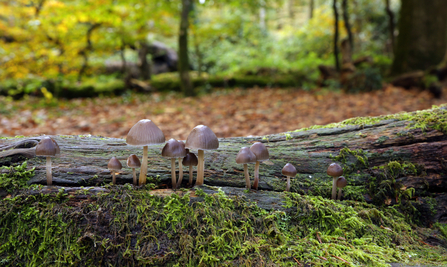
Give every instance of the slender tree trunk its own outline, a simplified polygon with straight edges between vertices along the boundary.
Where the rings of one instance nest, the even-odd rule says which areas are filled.
[[[312,19],[313,18],[314,8],[315,7],[314,4],[315,6],[314,0],[310,0],[309,5],[309,19]]]
[[[447,45],[447,5],[445,0],[432,0],[428,3],[422,0],[402,0],[398,26],[399,33],[396,46],[394,59],[391,70],[391,75],[396,75],[417,70],[425,70],[442,62]]]
[[[351,49],[351,53],[354,49],[354,44],[353,35],[351,30],[351,26],[349,20],[349,16],[348,9],[347,0],[342,0],[342,14],[344,22],[344,25],[348,35],[348,39]]]
[[[86,34],[86,40],[87,44],[79,53],[83,58],[83,64],[78,74],[78,81],[81,81],[82,77],[85,73],[88,67],[89,56],[89,52],[93,50],[93,48],[91,40],[91,36],[94,30],[98,28],[102,24],[98,23],[96,23],[91,25]]]
[[[140,47],[138,51],[139,62],[140,74],[142,79],[145,80],[150,80],[151,78],[151,73],[150,64],[147,59],[148,50],[148,46],[145,40],[140,42]]]
[[[182,91],[185,96],[194,96],[195,94],[194,89],[192,83],[190,79],[189,70],[188,43],[189,13],[192,5],[191,0],[182,0],[182,6],[180,26],[179,35],[179,72],[181,84]]]
[[[388,28],[391,46],[391,52],[393,55],[394,57],[395,44],[395,40],[394,33],[395,29],[394,22],[394,14],[390,7],[390,0],[385,0],[386,4],[386,12],[388,16]]]
[[[335,66],[337,71],[340,71],[340,64],[338,56],[339,52],[338,44],[339,38],[338,18],[337,1],[338,0],[333,0],[333,9],[335,22],[334,23],[334,34],[333,47],[333,51],[335,59]]]

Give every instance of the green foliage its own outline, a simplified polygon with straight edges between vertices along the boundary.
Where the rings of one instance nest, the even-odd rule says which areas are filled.
[[[27,170],[27,162],[25,161],[20,165],[7,167],[7,166],[0,167],[0,170],[4,170],[0,174],[0,189],[5,190],[10,193],[25,187],[30,178],[34,176],[34,172],[35,168]]]

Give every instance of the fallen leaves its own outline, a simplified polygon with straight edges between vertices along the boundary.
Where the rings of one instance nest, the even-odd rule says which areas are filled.
[[[5,98],[0,98],[0,136],[33,135],[64,135],[87,134],[121,138],[125,138],[130,128],[141,119],[152,119],[165,134],[167,139],[172,138],[185,140],[194,126],[201,124],[207,125],[220,137],[262,135],[289,131],[318,124],[326,124],[360,116],[373,116],[425,109],[447,102],[447,96],[434,100],[429,93],[424,91],[411,91],[389,86],[380,91],[355,94],[347,94],[320,89],[309,93],[303,90],[258,88],[246,89],[220,90],[207,95],[191,98],[183,98],[174,93],[167,94],[155,93],[149,95],[129,94],[119,97],[104,97],[89,99],[60,100],[49,106],[43,105],[41,99],[29,98],[25,100],[9,101]]]

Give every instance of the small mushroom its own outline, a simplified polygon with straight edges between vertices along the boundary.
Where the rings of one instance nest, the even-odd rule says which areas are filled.
[[[336,199],[341,200],[342,192],[342,188],[344,188],[347,184],[347,180],[342,176],[340,176],[337,180],[336,184],[339,189],[338,192],[338,198]]]
[[[257,190],[258,190],[259,180],[259,166],[261,161],[264,161],[269,159],[269,154],[268,150],[263,143],[259,142],[255,142],[250,148],[251,151],[255,154],[256,158],[256,162],[254,174],[254,181],[253,188]]]
[[[203,185],[204,181],[204,150],[216,150],[219,146],[219,141],[214,133],[211,129],[204,125],[198,125],[192,130],[188,137],[186,141],[186,148],[193,149],[198,149],[198,161],[197,176],[196,185]]]
[[[246,188],[249,189],[250,189],[250,180],[247,163],[255,163],[256,161],[256,157],[254,153],[247,147],[242,147],[238,153],[236,157],[236,163],[240,164],[244,164],[244,171],[246,183]]]
[[[59,152],[60,154],[60,150],[59,147],[55,141],[49,137],[43,137],[37,145],[36,144],[35,152],[37,156],[45,156],[46,158],[46,167],[47,185],[52,185],[52,168],[51,157],[53,157]]]
[[[176,158],[182,158],[187,155],[186,154],[185,146],[183,142],[175,140],[176,139],[170,139],[163,148],[162,151],[162,157],[166,157],[171,159],[171,172],[172,184],[172,188],[175,189],[177,188],[177,185],[175,169],[175,162]],[[179,169],[182,168],[182,163],[179,159]],[[181,183],[181,181],[179,178],[179,183]],[[181,173],[182,175],[181,176],[183,176],[183,172]],[[179,171],[179,175],[180,177],[180,172]]]
[[[194,153],[189,152],[189,149],[186,149],[186,156],[183,158],[182,163],[185,166],[189,166],[189,184],[192,185],[193,181],[193,166],[197,166],[198,164],[198,160]]]
[[[148,157],[148,146],[151,145],[161,144],[165,142],[165,137],[163,133],[152,121],[147,119],[144,119],[139,121],[130,129],[126,138],[126,143],[130,145],[139,146],[143,146],[143,155],[141,168],[139,178],[139,185],[146,184],[147,173]]]
[[[282,172],[282,174],[286,176],[287,176],[287,184],[286,191],[290,191],[290,181],[291,177],[295,177],[297,173],[297,171],[296,169],[292,164],[288,163],[283,167]]]
[[[115,157],[113,157],[109,160],[108,165],[108,169],[111,170],[112,176],[112,183],[115,184],[116,184],[116,180],[115,171],[118,171],[122,169],[122,167],[121,162]]]
[[[138,181],[136,175],[136,168],[140,168],[141,164],[140,160],[139,159],[136,155],[132,154],[128,157],[127,162],[127,166],[130,168],[132,168],[133,176],[133,183],[135,186],[138,185]]]
[[[336,163],[331,163],[333,164],[330,164],[327,170],[327,174],[332,177],[333,177],[332,194],[332,199],[336,200],[336,190],[337,186],[336,181],[337,183],[337,178],[343,174],[343,170],[341,166],[340,165]]]

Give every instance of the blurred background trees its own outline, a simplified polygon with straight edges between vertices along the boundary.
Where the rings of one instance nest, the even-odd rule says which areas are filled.
[[[2,0],[0,7],[0,93],[9,95],[42,94],[42,88],[55,95],[66,97],[91,96],[108,92],[118,93],[130,88],[138,90],[183,90],[185,95],[193,95],[201,91],[207,91],[214,87],[267,85],[274,85],[310,89],[317,86],[343,88],[348,91],[367,91],[381,88],[382,79],[417,70],[423,71],[422,82],[434,80],[434,76],[443,72],[435,66],[441,63],[446,51],[447,5],[444,0],[435,0],[429,3],[422,0],[273,0],[242,1],[182,0],[158,1],[122,0]],[[339,61],[339,70],[335,65]]]

